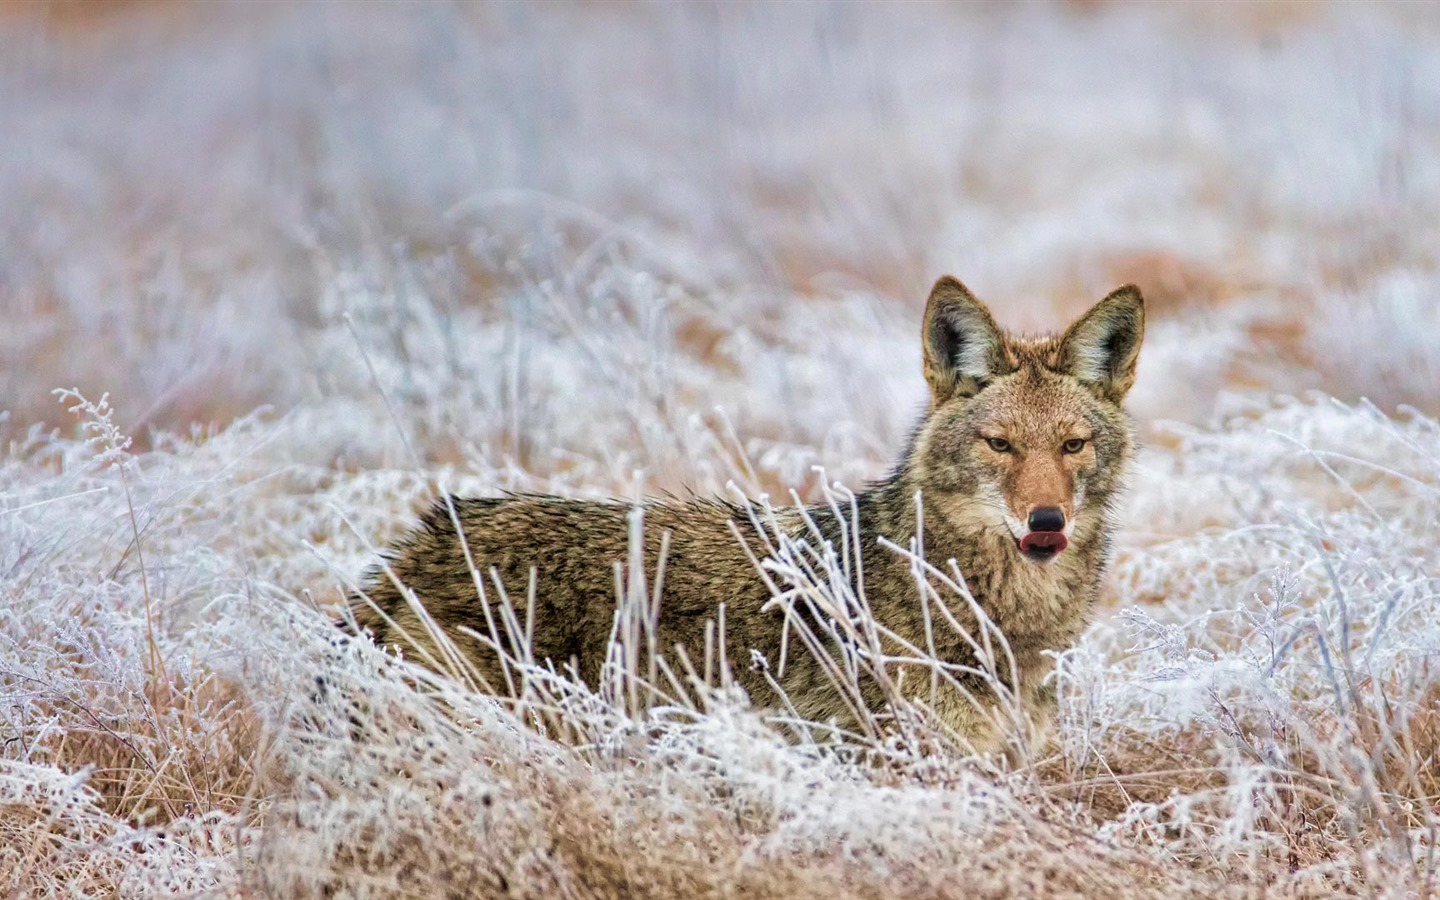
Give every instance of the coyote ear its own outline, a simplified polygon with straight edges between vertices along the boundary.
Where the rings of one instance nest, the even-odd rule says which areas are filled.
[[[1062,366],[1080,381],[1097,388],[1104,397],[1119,404],[1134,383],[1139,350],[1144,335],[1144,302],[1140,291],[1134,285],[1125,285],[1110,293],[1067,330],[1062,339]]]
[[[985,305],[975,298],[963,284],[951,276],[945,276],[936,281],[928,300],[922,332],[924,373],[937,403],[953,396],[974,396],[997,372],[996,360],[1002,344],[1002,335]]]

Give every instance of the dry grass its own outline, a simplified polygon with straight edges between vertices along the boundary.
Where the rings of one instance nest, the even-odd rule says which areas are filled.
[[[1438,30],[1416,7],[1261,4],[1218,16],[1212,4],[1034,6],[655,4],[325,5],[14,3],[0,9],[0,441],[0,896],[491,897],[1433,896],[1440,746],[1435,495],[1440,488],[1440,330],[1434,209],[1440,208]],[[503,702],[359,644],[337,646],[327,611],[429,495],[524,489],[590,496],[670,490],[821,500],[834,481],[854,486],[885,471],[923,394],[915,338],[924,288],[942,270],[961,275],[1016,329],[1052,327],[1122,280],[1140,283],[1153,312],[1133,407],[1146,437],[1104,611],[1060,666],[1056,743],[1028,743],[1016,768],[973,758],[903,689],[848,742],[754,713],[702,657],[653,672],[645,659],[594,691],[532,665],[523,695]],[[822,560],[795,545],[782,554],[815,598],[853,609]],[[922,652],[909,666],[944,675]]]

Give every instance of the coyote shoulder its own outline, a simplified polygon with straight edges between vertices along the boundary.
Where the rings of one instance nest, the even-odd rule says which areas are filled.
[[[619,607],[617,570],[640,554],[659,601],[653,628],[655,649],[670,655],[678,644],[698,661],[724,605],[725,644],[734,677],[762,708],[789,703],[801,717],[853,725],[852,704],[883,708],[887,689],[865,664],[849,699],[834,686],[821,653],[864,660],[868,652],[828,619],[838,611],[797,602],[789,608],[821,638],[820,655],[801,646],[773,591],[785,591],[755,567],[773,551],[774,527],[815,545],[814,527],[834,546],[859,547],[853,577],[891,657],[904,657],[896,648],[931,650],[956,673],[937,694],[925,669],[898,680],[902,693],[930,704],[936,714],[980,751],[999,750],[1005,737],[987,712],[995,681],[976,677],[974,643],[923,601],[911,561],[881,540],[906,547],[922,524],[925,560],[943,573],[958,567],[979,607],[1004,634],[1015,661],[999,666],[999,680],[1035,725],[1045,726],[1053,711],[1053,693],[1044,685],[1056,651],[1070,646],[1088,621],[1110,553],[1115,504],[1132,451],[1132,428],[1121,402],[1133,384],[1144,327],[1143,299],[1132,285],[1113,291],[1059,335],[1031,339],[1001,332],[987,308],[953,277],[943,277],[929,295],[921,336],[929,405],[889,476],[859,493],[841,521],[828,506],[761,519],[746,505],[710,500],[654,500],[643,505],[643,548],[630,547],[629,504],[526,495],[489,499],[448,498],[437,503],[391,552],[352,605],[356,621],[379,642],[409,646],[411,655],[440,659],[423,618],[448,635],[495,691],[508,684],[495,643],[511,656],[521,655],[511,633],[528,631],[531,659],[574,670],[593,686],[602,674]],[[943,590],[960,625],[975,623],[964,601]],[[885,679],[893,691],[901,664],[890,661]],[[508,604],[497,603],[496,576],[505,587]],[[923,523],[917,523],[916,494],[922,499]]]

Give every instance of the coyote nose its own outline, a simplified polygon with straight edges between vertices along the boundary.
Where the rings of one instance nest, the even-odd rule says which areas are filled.
[[[1064,530],[1065,524],[1065,516],[1062,510],[1056,507],[1041,507],[1030,511],[1028,518],[1028,526],[1031,531],[1038,532],[1060,532]]]

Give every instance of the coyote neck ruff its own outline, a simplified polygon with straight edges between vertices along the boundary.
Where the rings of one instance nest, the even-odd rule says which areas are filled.
[[[952,277],[938,280],[927,303],[921,339],[930,404],[891,474],[856,497],[859,557],[854,583],[883,635],[884,678],[876,677],[866,647],[828,619],[835,611],[796,601],[791,612],[821,640],[821,653],[856,655],[861,673],[850,699],[835,688],[825,662],[803,646],[752,559],[766,559],[774,541],[754,527],[751,508],[714,500],[648,502],[644,509],[643,556],[651,585],[664,555],[655,648],[668,655],[678,643],[694,661],[704,655],[706,628],[725,605],[725,644],[735,677],[759,707],[790,708],[808,719],[853,727],[856,702],[883,713],[887,684],[924,703],[980,752],[1000,750],[1006,737],[991,710],[996,699],[981,677],[964,674],[978,665],[970,639],[921,597],[909,559],[882,545],[881,538],[903,547],[920,532],[927,563],[949,575],[952,559],[978,604],[1005,635],[1015,662],[1000,658],[999,675],[1034,725],[1044,728],[1053,712],[1053,691],[1045,684],[1053,652],[1070,646],[1085,625],[1110,554],[1113,508],[1131,452],[1131,425],[1120,404],[1133,383],[1143,331],[1143,301],[1135,287],[1120,287],[1057,337],[1021,338],[1000,331],[986,307]],[[443,660],[416,609],[417,603],[469,658],[491,690],[512,684],[495,646],[514,659],[526,656],[494,604],[502,583],[520,622],[531,622],[530,657],[574,670],[593,686],[602,675],[617,610],[615,566],[630,561],[626,504],[525,495],[483,499],[450,498],[436,504],[391,552],[352,606],[357,622],[380,642],[406,646],[421,660]],[[828,508],[813,508],[807,515],[836,551],[857,541]],[[938,589],[956,622],[983,644],[969,604],[947,589]],[[918,648],[952,667],[936,691],[929,670],[902,661]],[[799,511],[778,513],[779,528],[799,541],[817,542]],[[916,496],[922,498],[923,522],[917,521]],[[766,665],[750,665],[757,652]]]

